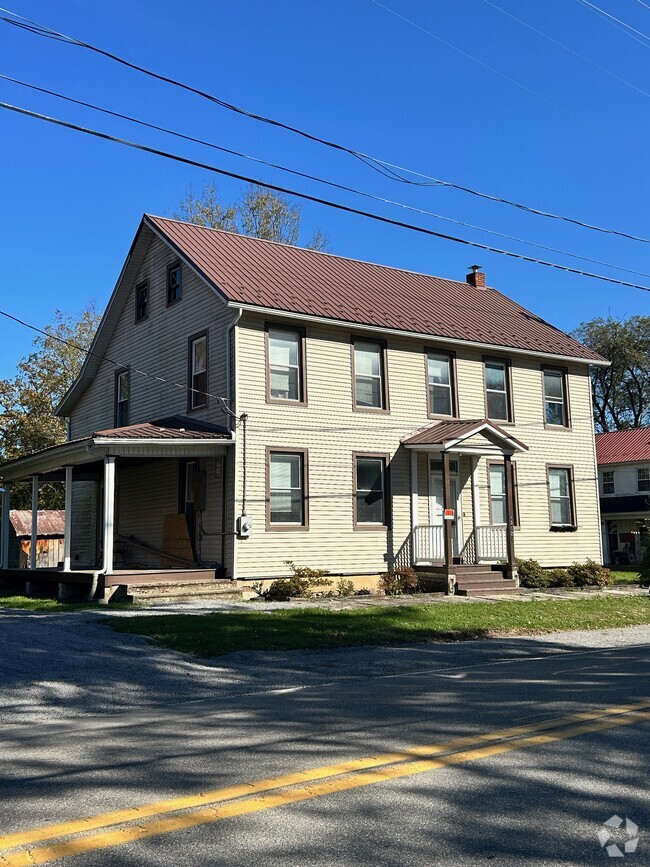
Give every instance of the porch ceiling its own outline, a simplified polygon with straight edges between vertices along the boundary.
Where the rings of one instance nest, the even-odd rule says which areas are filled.
[[[528,451],[528,447],[505,430],[487,419],[439,421],[413,431],[401,440],[402,445],[408,449],[448,452],[466,452],[476,454],[487,454],[494,453],[495,449],[505,453],[522,452]],[[477,435],[484,437],[484,444],[480,442],[467,442]]]

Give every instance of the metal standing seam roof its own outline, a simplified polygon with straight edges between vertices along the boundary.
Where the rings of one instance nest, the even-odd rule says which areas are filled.
[[[597,464],[609,464],[636,461],[650,461],[650,427],[643,427],[626,430],[608,432],[596,434]]]
[[[502,428],[487,419],[478,420],[464,420],[438,421],[421,428],[402,438],[401,443],[406,446],[413,445],[421,445],[442,446],[459,438],[479,431],[486,424],[500,436],[515,443],[528,451],[527,446]]]
[[[235,234],[146,214],[143,220],[161,235],[210,283],[230,302],[346,322],[542,353],[576,358],[583,361],[603,362],[602,357],[493,288],[477,288],[469,284]]]
[[[200,440],[230,439],[230,433],[225,427],[199,421],[181,416],[175,416],[153,422],[149,422],[98,431],[92,434],[92,438],[115,439],[127,440],[132,439],[167,440],[171,439]]]
[[[62,537],[65,533],[65,510],[37,510],[37,535],[44,537]],[[32,510],[10,510],[10,521],[18,537],[30,537],[32,530]]]

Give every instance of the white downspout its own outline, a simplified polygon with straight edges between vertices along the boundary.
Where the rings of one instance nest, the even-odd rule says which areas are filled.
[[[228,330],[226,344],[226,369],[227,373],[226,392],[229,407],[232,412],[236,412],[236,383],[232,383],[236,376],[236,349],[235,345],[236,337],[236,329],[244,310],[240,307]],[[234,455],[233,462],[234,466],[233,479],[233,519],[235,519],[237,496],[238,478],[239,442],[236,438],[234,445]],[[231,579],[236,581],[237,575],[237,536],[233,535]],[[233,432],[232,416],[229,416],[231,428]],[[224,509],[228,504],[224,503]]]

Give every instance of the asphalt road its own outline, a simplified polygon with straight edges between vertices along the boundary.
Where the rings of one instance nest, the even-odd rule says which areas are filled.
[[[280,654],[235,654],[205,665],[152,647],[136,637],[114,634],[88,614],[44,616],[15,613],[1,617],[0,642],[2,789],[0,865],[73,864],[85,867],[152,865],[249,865],[295,867],[354,865],[590,865],[611,863],[597,836],[604,822],[616,814],[639,825],[637,851],[623,855],[623,863],[650,865],[650,817],[648,743],[650,713],[649,630],[642,628],[447,645],[425,645]],[[624,845],[632,835],[612,828],[607,845]]]

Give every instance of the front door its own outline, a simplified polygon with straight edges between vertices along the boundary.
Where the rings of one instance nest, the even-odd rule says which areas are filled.
[[[434,465],[430,472],[429,490],[430,498],[430,522],[432,526],[444,526],[444,493],[442,477],[442,472],[435,467],[440,461],[430,461]],[[460,549],[459,494],[459,483],[457,474],[450,474],[450,492],[452,508],[454,508],[455,514],[452,524],[452,552],[455,557],[459,556]],[[440,554],[440,559],[444,558],[444,546]],[[451,460],[452,470],[458,463]]]

